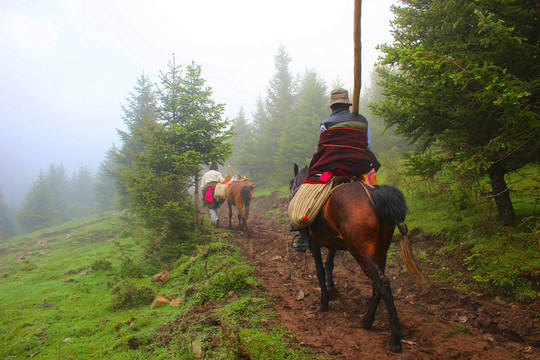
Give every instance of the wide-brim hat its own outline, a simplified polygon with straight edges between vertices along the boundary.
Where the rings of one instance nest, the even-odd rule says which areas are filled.
[[[329,107],[337,103],[341,103],[345,104],[352,105],[352,102],[349,100],[348,95],[348,91],[342,88],[338,89],[335,89],[331,91],[330,96],[330,101],[325,105]]]

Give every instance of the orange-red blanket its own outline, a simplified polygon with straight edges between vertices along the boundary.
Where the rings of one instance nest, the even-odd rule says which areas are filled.
[[[380,164],[373,153],[367,147],[367,135],[364,130],[348,128],[341,128],[337,127],[328,129],[321,132],[317,151],[313,156],[309,168],[309,173],[308,178],[314,178],[319,174],[329,171],[337,175],[351,175],[360,176],[367,173],[372,169],[378,170]]]

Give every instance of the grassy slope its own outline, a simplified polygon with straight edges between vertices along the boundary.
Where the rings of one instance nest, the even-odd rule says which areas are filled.
[[[270,310],[271,299],[267,299],[258,287],[251,268],[240,256],[228,233],[215,234],[211,237],[218,244],[209,244],[178,260],[171,272],[173,279],[163,285],[151,282],[148,276],[126,279],[126,259],[132,259],[131,264],[142,265],[142,245],[131,237],[119,237],[126,234],[125,226],[119,214],[105,214],[66,223],[60,226],[14,238],[0,244],[0,358],[23,358],[30,356],[39,359],[76,358],[141,359],[150,357],[167,359],[171,358],[192,359],[200,346],[203,350],[204,358],[237,358],[246,353],[254,359],[264,358],[271,347],[275,359],[307,359],[312,357],[297,345],[295,340],[274,322]],[[135,289],[150,288],[154,294],[183,300],[179,307],[166,306],[152,309],[146,304],[115,311],[113,306],[131,295],[136,296],[137,290],[123,292],[121,297],[113,295],[113,290],[117,285],[131,283]],[[99,261],[110,261],[111,269],[92,270]]]

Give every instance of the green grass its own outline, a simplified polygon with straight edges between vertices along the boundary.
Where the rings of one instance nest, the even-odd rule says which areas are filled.
[[[130,234],[142,232],[130,227],[118,212],[76,220],[55,227],[9,239],[0,244],[0,359],[32,357],[39,359],[73,358],[142,359],[194,359],[198,348],[203,359],[240,359],[247,355],[253,359],[312,359],[312,355],[300,346],[294,337],[275,323],[271,303],[262,291],[254,270],[243,258],[229,233],[219,232],[202,239],[204,243],[179,258],[170,271],[173,278],[163,285],[150,281],[152,267],[146,265],[144,240],[131,238]],[[166,306],[150,309],[149,304],[156,295],[182,299],[179,307]]]
[[[453,327],[448,332],[443,335],[444,336],[442,337],[447,339],[452,337],[458,334],[470,334],[471,330],[468,326],[460,324],[453,324]]]
[[[254,192],[255,197],[260,197],[269,196],[276,191],[279,191],[279,197],[282,198],[287,198],[289,195],[290,190],[289,189],[288,184],[287,184],[277,188],[256,188],[255,193]]]

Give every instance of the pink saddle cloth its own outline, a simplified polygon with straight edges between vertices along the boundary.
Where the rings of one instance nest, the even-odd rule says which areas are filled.
[[[205,195],[205,201],[209,202],[213,202],[212,197],[212,193],[210,192],[216,188],[214,185],[213,187],[209,187],[206,192]]]

